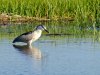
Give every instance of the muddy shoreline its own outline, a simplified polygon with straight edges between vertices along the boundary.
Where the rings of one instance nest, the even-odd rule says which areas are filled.
[[[59,17],[50,19],[46,17],[39,18],[37,17],[32,17],[26,16],[16,15],[4,13],[1,13],[0,16],[0,25],[3,25],[1,24],[5,25],[11,22],[14,23],[22,23],[31,22],[38,21],[42,22],[53,21],[61,21],[59,20],[68,21],[74,21],[74,19],[70,17],[65,17],[65,18],[63,17]]]

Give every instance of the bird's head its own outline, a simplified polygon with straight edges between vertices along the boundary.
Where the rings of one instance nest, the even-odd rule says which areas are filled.
[[[39,25],[36,27],[36,31],[37,29],[44,30],[49,33],[45,26],[43,25]]]

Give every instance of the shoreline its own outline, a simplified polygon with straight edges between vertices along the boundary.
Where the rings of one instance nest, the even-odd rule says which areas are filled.
[[[68,17],[55,17],[50,19],[45,17],[40,18],[42,17],[31,17],[27,16],[15,15],[5,13],[1,13],[3,14],[0,14],[0,24],[4,24],[5,26],[5,24],[10,22],[15,23],[17,22],[20,23],[32,22],[37,21],[42,22],[55,21],[74,21],[74,18]]]

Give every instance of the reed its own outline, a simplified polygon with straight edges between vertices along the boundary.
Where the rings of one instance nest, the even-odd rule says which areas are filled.
[[[45,22],[45,24],[47,28],[47,29],[49,32],[49,34],[44,31],[43,32],[44,36],[45,34],[49,35],[53,34],[53,35],[57,34],[58,35],[85,35],[89,34],[90,35],[94,35],[94,31],[95,33],[95,34],[99,33],[93,30],[95,29],[91,26],[82,27],[85,25],[81,26],[77,26],[76,22],[53,22],[49,21],[51,22]],[[14,26],[14,24],[7,26],[0,26],[0,34],[7,35],[5,34],[9,35],[8,34],[10,35],[17,36],[23,33],[28,32],[34,30],[35,26],[41,24],[37,22],[33,22],[35,23],[32,23],[28,24],[30,23],[24,24],[15,24]]]
[[[43,17],[51,19],[67,18],[71,18],[77,21],[78,22],[82,22],[84,23],[88,21],[92,22],[90,21],[94,22],[94,21],[98,22],[100,21],[99,17],[100,19],[100,0],[0,0],[0,12],[2,13],[6,12],[4,13],[11,13],[20,15],[25,16],[29,16],[36,17],[40,18]]]

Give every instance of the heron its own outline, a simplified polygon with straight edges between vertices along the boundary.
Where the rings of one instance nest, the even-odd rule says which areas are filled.
[[[45,26],[43,25],[38,25],[38,27],[37,25],[33,31],[31,31],[27,32],[20,35],[13,40],[13,43],[20,42],[28,43],[26,44],[30,46],[31,44],[33,44],[31,43],[39,39],[41,35],[43,30],[44,30],[49,33]]]

